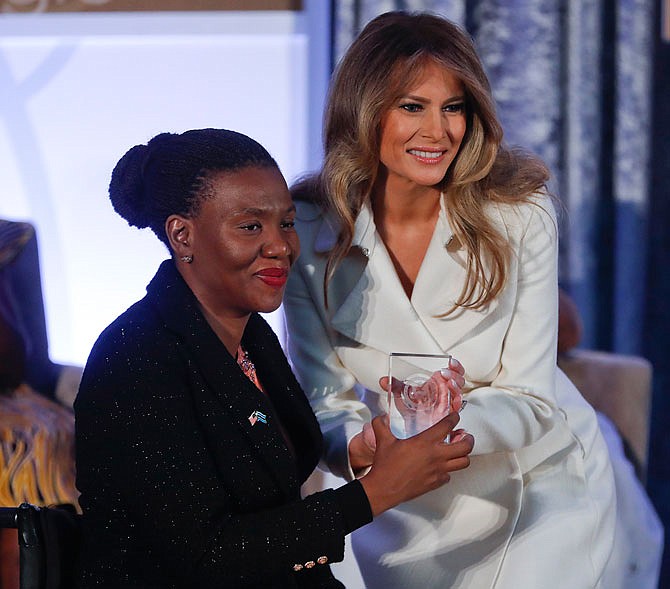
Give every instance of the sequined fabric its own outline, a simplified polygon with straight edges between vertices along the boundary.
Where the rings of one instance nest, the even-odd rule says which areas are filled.
[[[164,263],[148,288],[147,296],[128,310],[103,332],[89,357],[76,403],[77,482],[84,514],[81,586],[85,587],[246,587],[342,587],[332,576],[328,563],[342,560],[345,534],[370,520],[369,505],[358,482],[300,500],[300,485],[318,462],[322,440],[315,419],[270,327],[257,315],[251,316],[242,341],[268,394],[263,394],[244,374],[201,316],[193,296],[169,261]],[[247,417],[256,409],[268,416],[267,423],[252,426]],[[296,451],[295,457],[289,450],[278,426],[281,421]]]

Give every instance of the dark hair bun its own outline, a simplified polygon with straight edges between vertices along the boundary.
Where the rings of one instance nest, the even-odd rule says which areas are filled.
[[[121,158],[113,170],[109,188],[109,194],[114,210],[132,226],[139,228],[149,227],[169,248],[169,241],[165,232],[165,224],[170,215],[176,214],[188,217],[197,215],[201,201],[209,195],[203,187],[204,178],[215,172],[233,172],[246,167],[259,166],[277,167],[276,162],[262,145],[245,135],[229,130],[208,128],[191,130],[179,134],[171,133],[161,133],[153,138],[145,145],[136,145]]]
[[[150,204],[147,198],[144,184],[143,171],[149,150],[147,145],[137,145],[128,150],[119,161],[113,170],[109,187],[109,194],[114,210],[132,226],[143,228],[149,226],[150,220],[149,208]]]

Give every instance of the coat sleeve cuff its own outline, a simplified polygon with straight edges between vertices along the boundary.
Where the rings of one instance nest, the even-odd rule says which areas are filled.
[[[373,517],[369,501],[362,485],[358,480],[354,480],[340,487],[334,491],[336,500],[338,504],[343,518],[345,534],[348,534],[372,521]]]

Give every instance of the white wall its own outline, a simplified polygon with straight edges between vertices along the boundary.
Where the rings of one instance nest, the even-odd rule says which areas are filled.
[[[127,149],[163,131],[178,131],[201,127],[225,127],[244,132],[263,143],[277,160],[288,181],[318,163],[318,137],[307,119],[321,109],[322,87],[309,84],[311,72],[324,70],[314,59],[319,37],[310,46],[306,29],[318,23],[318,15],[287,11],[273,12],[50,14],[0,15],[0,217],[35,222],[38,231],[51,357],[58,362],[83,364],[97,334],[126,307],[144,294],[144,287],[167,252],[150,231],[132,229],[113,212],[106,192],[112,168]]]

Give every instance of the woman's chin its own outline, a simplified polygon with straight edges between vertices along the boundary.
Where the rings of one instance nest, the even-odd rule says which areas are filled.
[[[282,300],[281,296],[278,300],[269,301],[265,301],[259,304],[255,310],[256,312],[265,314],[274,312],[280,307]]]

